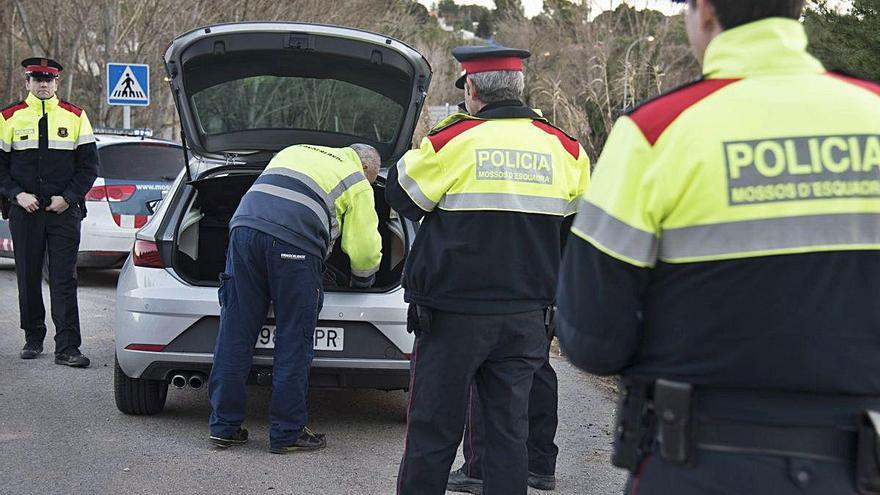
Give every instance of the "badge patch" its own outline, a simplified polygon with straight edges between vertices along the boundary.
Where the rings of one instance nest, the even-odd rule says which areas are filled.
[[[68,136],[68,129],[65,127],[59,127],[58,130],[58,136],[63,138]]]

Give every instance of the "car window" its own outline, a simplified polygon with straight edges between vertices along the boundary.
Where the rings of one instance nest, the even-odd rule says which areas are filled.
[[[183,166],[184,161],[183,154],[180,147],[159,143],[133,143],[129,144],[118,144],[99,147],[99,176],[108,179],[150,180],[162,180],[169,181],[174,180]]]
[[[259,75],[225,82],[207,88],[193,95],[192,99],[198,125],[204,133],[210,135],[245,130],[268,129],[288,129],[309,130],[347,134],[383,143],[392,141],[395,137],[404,114],[403,107],[390,98],[360,86],[341,80]]]

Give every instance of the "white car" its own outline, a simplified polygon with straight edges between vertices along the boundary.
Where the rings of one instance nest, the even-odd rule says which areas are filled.
[[[77,262],[77,266],[103,268],[121,266],[131,251],[137,230],[146,224],[151,215],[150,205],[161,199],[183,168],[184,161],[180,145],[167,141],[127,135],[104,134],[97,132],[96,137],[99,160],[99,176],[85,197],[87,214],[81,225],[81,238]],[[12,258],[14,245],[9,232],[8,221],[2,220],[0,224],[0,256]]]
[[[117,290],[115,398],[118,409],[129,414],[155,414],[163,409],[169,383],[179,387],[201,387],[210,371],[219,323],[218,276],[224,269],[230,219],[241,198],[275,153],[298,142],[338,147],[364,141],[380,150],[386,169],[411,147],[412,136],[431,78],[430,66],[420,53],[405,44],[382,35],[334,26],[274,22],[226,24],[198,29],[178,37],[165,52],[165,64],[192,157],[151,220],[138,234],[132,255],[121,271]],[[319,316],[310,384],[315,387],[408,389],[412,336],[406,332],[406,311],[401,284],[403,267],[418,226],[390,209],[385,201],[382,177],[374,186],[383,256],[375,287],[367,290],[349,289],[350,263],[341,249],[334,249],[326,262],[324,307]],[[256,344],[251,381],[262,384],[271,384],[274,318],[271,310]]]

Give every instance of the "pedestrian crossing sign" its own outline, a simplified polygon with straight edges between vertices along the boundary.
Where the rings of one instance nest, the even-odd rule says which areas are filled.
[[[149,91],[149,66],[144,64],[107,63],[107,104],[114,105],[148,106],[150,102]]]

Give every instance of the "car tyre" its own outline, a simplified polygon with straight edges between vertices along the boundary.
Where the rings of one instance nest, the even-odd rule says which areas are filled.
[[[113,363],[115,367],[114,380],[115,401],[118,409],[125,414],[138,415],[151,415],[159,413],[163,410],[166,400],[168,388],[168,383],[161,380],[131,378],[126,375],[119,365],[116,358]]]

